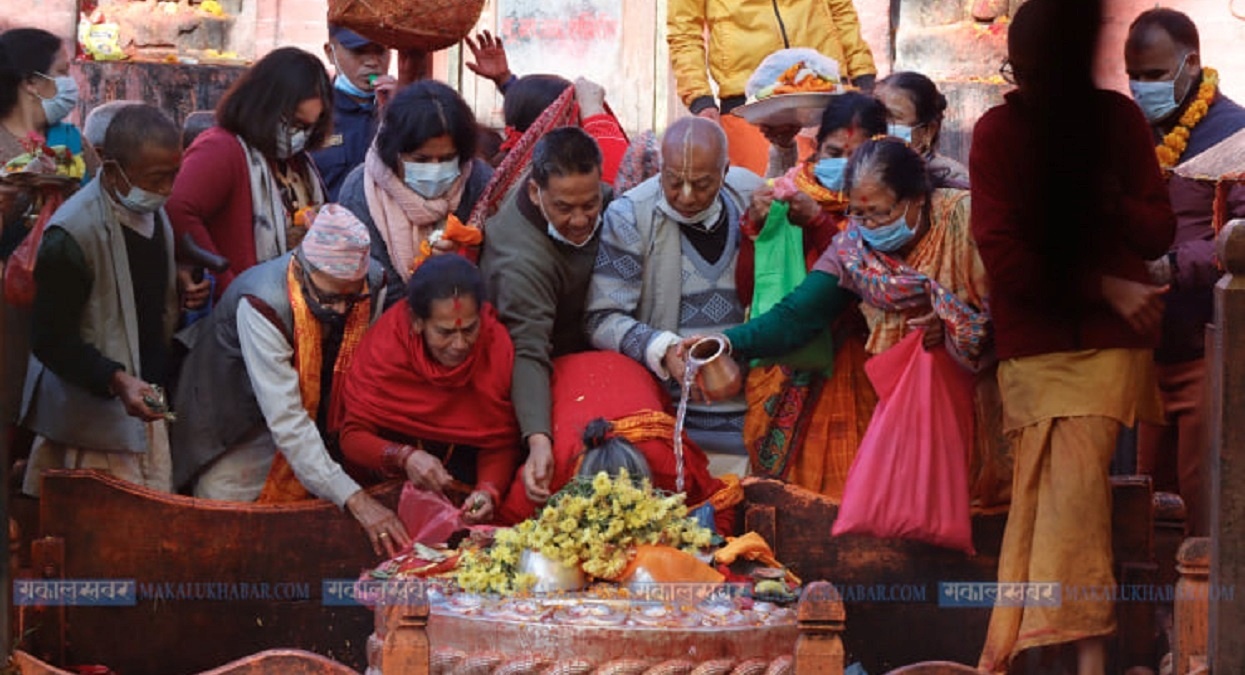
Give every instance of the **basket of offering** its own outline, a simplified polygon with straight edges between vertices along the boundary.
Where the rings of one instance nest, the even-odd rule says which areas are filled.
[[[468,34],[479,19],[485,4],[484,0],[329,0],[328,22],[345,27],[377,43],[391,48],[416,50],[430,52],[447,48],[456,44]]]

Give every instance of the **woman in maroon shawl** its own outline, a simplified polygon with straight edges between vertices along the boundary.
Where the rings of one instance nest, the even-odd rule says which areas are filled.
[[[416,488],[464,498],[463,514],[467,523],[491,522],[519,461],[519,434],[510,396],[514,349],[506,329],[497,320],[494,308],[485,301],[480,273],[472,264],[458,255],[432,256],[415,271],[408,284],[408,301],[391,307],[363,338],[343,385],[344,420],[339,443],[348,461],[383,477],[408,477]]]

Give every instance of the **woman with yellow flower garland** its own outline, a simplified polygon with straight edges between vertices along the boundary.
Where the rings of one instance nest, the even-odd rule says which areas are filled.
[[[1206,437],[1204,326],[1213,320],[1213,287],[1220,274],[1214,257],[1215,223],[1245,216],[1245,188],[1238,185],[1224,190],[1225,201],[1217,208],[1215,185],[1170,174],[1172,167],[1189,160],[1245,127],[1245,109],[1219,92],[1219,73],[1200,64],[1198,30],[1189,17],[1173,9],[1157,8],[1141,13],[1131,26],[1124,51],[1133,95],[1153,127],[1159,164],[1168,172],[1168,194],[1177,219],[1176,238],[1169,252],[1149,264],[1153,282],[1171,286],[1166,299],[1168,309],[1163,318],[1162,341],[1154,354],[1167,425],[1141,424],[1138,430],[1138,472],[1154,477],[1156,489],[1180,493],[1187,506],[1186,532],[1190,536],[1209,535],[1210,491]]]

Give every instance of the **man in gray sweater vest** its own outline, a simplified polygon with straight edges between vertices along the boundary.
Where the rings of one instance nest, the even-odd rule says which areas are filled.
[[[669,126],[662,143],[663,170],[611,203],[604,215],[599,248],[586,308],[587,329],[594,347],[621,352],[643,364],[666,382],[677,398],[684,365],[677,351],[681,335],[715,333],[743,322],[745,313],[735,287],[735,270],[741,235],[739,224],[753,192],[763,181],[746,169],[728,169],[727,141],[720,127],[702,118],[684,118]],[[742,436],[745,401],[742,394],[724,401],[688,404],[687,433],[709,456],[711,473],[745,475],[749,463]]]
[[[49,468],[97,468],[122,479],[164,492],[170,491],[170,452],[164,412],[154,387],[166,384],[170,341],[178,315],[172,232],[163,208],[181,162],[180,131],[162,112],[139,103],[119,110],[106,133],[108,156],[99,177],[66,201],[49,222],[40,245],[35,273],[37,288],[33,309],[32,356],[26,378],[21,423],[37,434],[22,491],[38,496],[42,471]]]

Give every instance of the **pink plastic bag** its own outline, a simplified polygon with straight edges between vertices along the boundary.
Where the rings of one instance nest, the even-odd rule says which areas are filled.
[[[893,348],[868,360],[865,369],[880,399],[847,478],[841,507],[832,529],[832,536],[850,533],[910,539],[973,553],[970,518],[967,459],[974,437],[973,377],[942,348],[927,352],[921,345],[923,331],[914,331]]]
[[[430,546],[445,543],[454,532],[468,527],[461,517],[461,512],[442,494],[418,489],[408,481],[403,488],[398,505],[398,515],[413,541]]]

